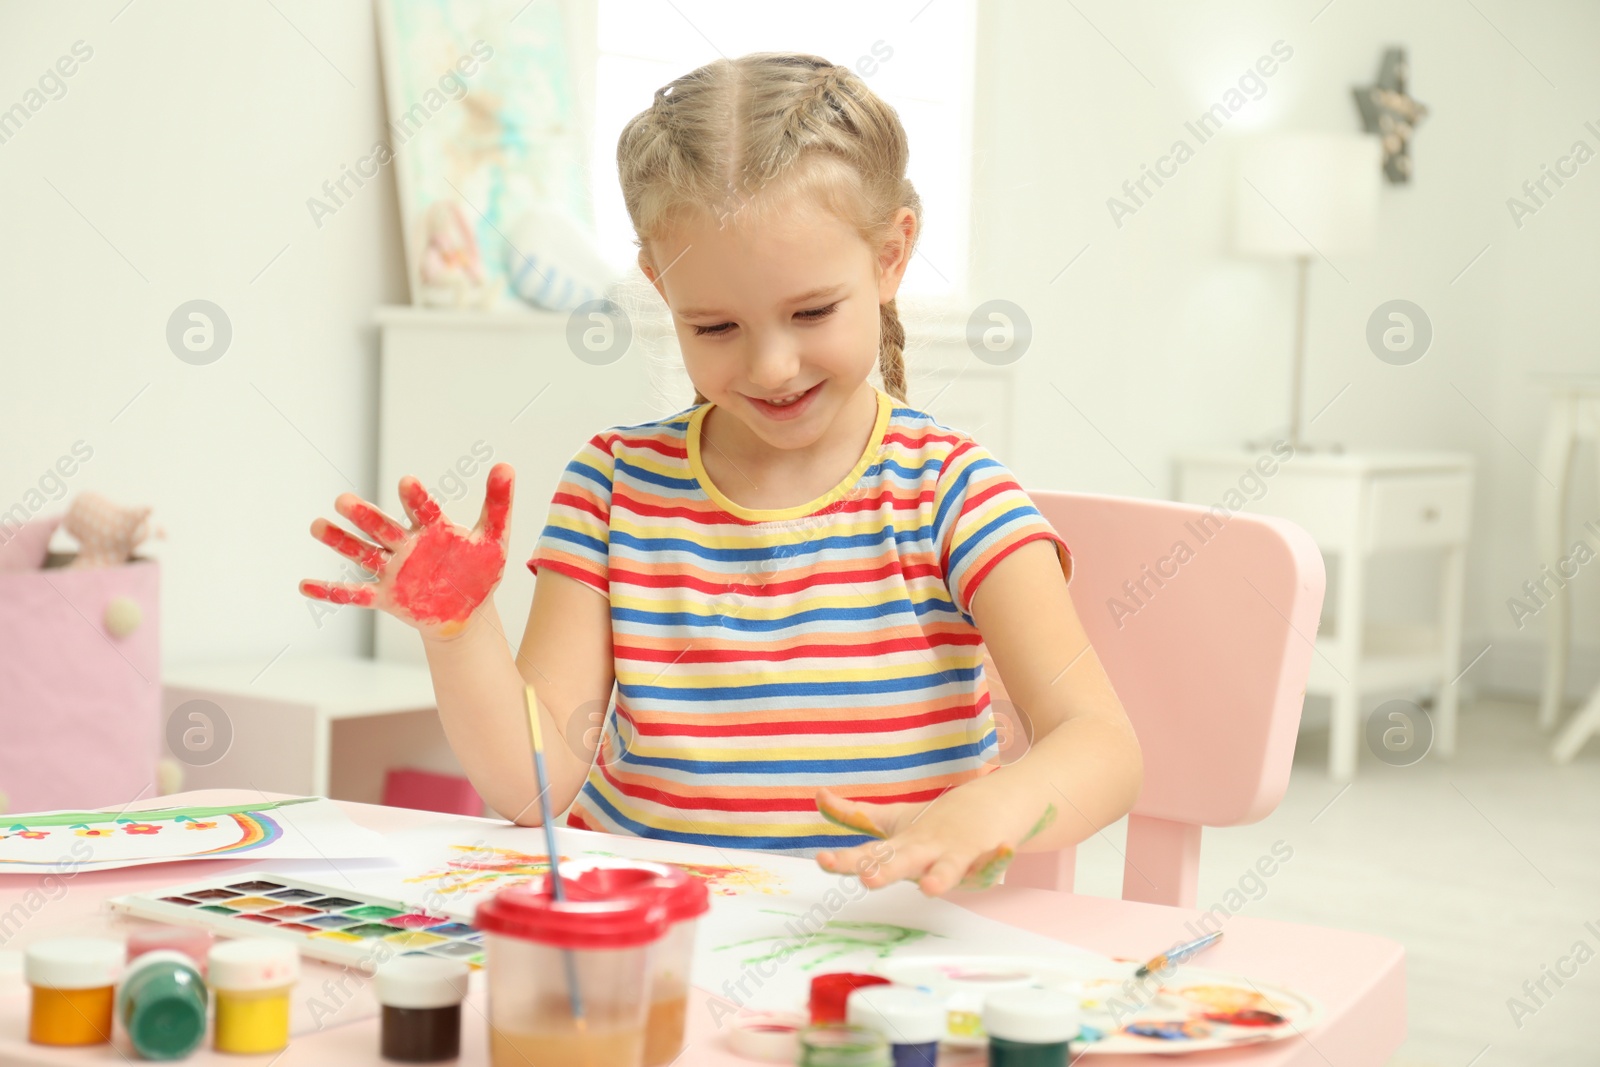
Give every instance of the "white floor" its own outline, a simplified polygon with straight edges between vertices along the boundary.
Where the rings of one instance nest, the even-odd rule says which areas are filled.
[[[1288,842],[1294,852],[1244,914],[1367,931],[1397,940],[1407,947],[1409,1037],[1391,1067],[1591,1067],[1599,1063],[1600,939],[1584,925],[1600,922],[1600,740],[1591,743],[1565,768],[1551,762],[1531,704],[1483,701],[1463,709],[1458,756],[1448,764],[1432,756],[1409,768],[1388,767],[1365,751],[1356,781],[1342,793],[1326,776],[1326,732],[1307,729],[1301,736],[1288,794],[1276,812],[1255,826],[1206,831],[1202,848],[1201,907],[1212,906],[1276,840]],[[1079,849],[1078,891],[1120,896],[1122,831],[1119,825]],[[1522,988],[1568,956],[1564,985],[1545,977],[1547,995]],[[1514,1019],[1509,1002],[1514,996],[1533,1011]]]

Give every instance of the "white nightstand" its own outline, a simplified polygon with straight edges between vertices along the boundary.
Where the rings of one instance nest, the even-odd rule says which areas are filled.
[[[400,765],[462,776],[440,726],[430,674],[425,666],[351,657],[195,664],[169,667],[163,673],[163,716],[168,754],[183,764],[184,788],[254,788],[268,792],[325,796],[370,803],[381,803],[384,773]],[[189,701],[204,701],[222,710],[222,719],[204,705],[189,709],[174,723],[173,712]]]
[[[1337,584],[1328,597],[1336,612],[1332,633],[1318,634],[1307,691],[1331,696],[1330,776],[1339,781],[1351,780],[1356,769],[1362,725],[1361,700],[1364,693],[1418,686],[1436,686],[1434,747],[1443,757],[1454,753],[1464,568],[1471,514],[1473,459],[1466,454],[1419,452],[1299,453],[1281,460],[1270,451],[1210,450],[1178,456],[1178,499],[1191,504],[1226,506],[1254,493],[1259,499],[1245,501],[1241,509],[1285,517],[1307,529],[1325,554],[1339,557]],[[1384,551],[1438,548],[1442,567],[1438,614],[1432,626],[1421,628],[1380,627],[1368,623],[1365,601],[1366,561]],[[1265,456],[1270,462],[1260,469],[1254,465]]]

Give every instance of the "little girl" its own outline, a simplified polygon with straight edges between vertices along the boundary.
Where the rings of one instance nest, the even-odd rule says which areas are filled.
[[[529,566],[537,574],[533,603],[515,660],[490,595],[504,572],[513,472],[504,463],[490,470],[482,518],[472,531],[451,524],[414,477],[399,483],[409,526],[346,493],[334,505],[369,541],[317,519],[312,534],[376,575],[373,583],[301,583],[305,596],[384,609],[421,631],[446,735],[474,785],[496,811],[533,825],[547,802],[575,827],[710,845],[812,855],[829,871],[857,873],[872,888],[907,878],[933,896],[959,885],[991,885],[1017,848],[1058,849],[1086,838],[1130,809],[1142,782],[1138,742],[1072,608],[1068,548],[1007,470],[974,440],[907,405],[896,295],[920,229],[920,199],[905,176],[909,146],[896,114],[847,69],[806,54],[764,53],[713,62],[670,83],[621,133],[617,157],[626,205],[638,236],[640,267],[671,311],[696,404],[665,418],[595,434],[568,464]],[[1001,767],[985,667],[986,650],[1030,729],[1026,756]],[[549,746],[550,796],[536,795],[523,686],[533,685]]]

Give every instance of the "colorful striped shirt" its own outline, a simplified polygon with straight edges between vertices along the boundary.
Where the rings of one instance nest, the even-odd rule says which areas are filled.
[[[974,593],[994,566],[1017,546],[1049,539],[1069,580],[1072,562],[1066,545],[1004,466],[972,439],[877,390],[878,413],[869,442],[855,467],[833,490],[803,505],[780,509],[748,509],[723,496],[707,475],[700,458],[700,430],[709,402],[653,422],[609,429],[591,438],[566,467],[529,566],[563,573],[609,596],[616,684],[594,765],[566,820],[575,827],[685,842],[807,855],[868,840],[821,818],[814,792],[825,785],[852,799],[882,803],[924,801],[995,768],[997,742],[983,666],[984,646],[969,610]]]

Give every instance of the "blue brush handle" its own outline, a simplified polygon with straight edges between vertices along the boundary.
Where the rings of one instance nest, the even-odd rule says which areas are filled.
[[[548,801],[548,778],[542,748],[536,746],[534,754],[536,774],[541,792],[540,799],[544,832],[546,840],[552,895],[557,902],[564,902],[567,898],[559,871],[559,851],[556,838],[553,818]],[[582,999],[574,954],[569,950],[563,950],[563,956],[572,1013],[576,1020],[584,1017]]]

